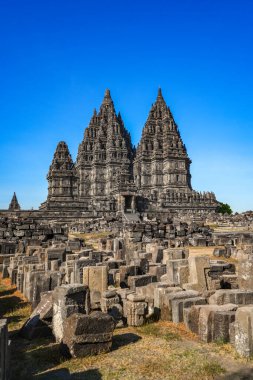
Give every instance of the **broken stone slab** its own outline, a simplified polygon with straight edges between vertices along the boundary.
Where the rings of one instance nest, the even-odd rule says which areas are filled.
[[[102,353],[109,352],[112,344],[112,339],[115,323],[112,317],[107,314],[100,312],[93,312],[89,315],[86,315],[77,313],[72,315],[65,320],[63,325],[64,335],[61,346],[61,349],[64,354],[70,355],[75,358],[88,356]]]
[[[234,304],[227,304],[225,305],[195,305],[187,309],[184,309],[184,321],[188,329],[194,333],[199,335],[200,339],[205,342],[211,342],[215,340],[224,339],[228,339],[229,335],[229,323],[233,321],[233,313],[229,313],[237,310],[238,306]],[[227,318],[223,313],[228,314]]]
[[[40,319],[40,316],[37,314],[27,320],[20,330],[19,334],[24,338],[30,340],[45,337],[50,336],[52,335],[52,331],[50,323],[47,321]]]
[[[235,348],[239,355],[245,357],[250,357],[253,353],[253,305],[241,307],[236,311],[234,327],[234,342]]]
[[[37,315],[39,315],[39,318],[42,319],[49,319],[53,317],[53,302],[52,298],[53,294],[53,291],[47,291],[49,292],[44,292],[40,294],[41,301],[33,311],[30,317],[31,318],[32,318]]]
[[[233,303],[235,304],[242,305],[253,304],[253,290],[229,289],[218,289],[213,295],[209,297],[209,304],[214,304],[221,305],[229,303]]]
[[[133,276],[129,276],[128,279],[128,285],[131,290],[135,290],[137,286],[144,286],[153,282],[157,282],[157,277],[152,275],[146,274],[147,275]]]
[[[53,332],[57,342],[61,342],[64,334],[63,325],[66,318],[75,313],[89,314],[90,308],[90,303],[89,288],[86,286],[78,284],[71,285],[63,285],[58,287],[54,289],[53,294]]]
[[[184,308],[188,308],[192,306],[193,305],[205,305],[207,302],[205,298],[203,297],[192,297],[194,298],[180,299],[174,299],[171,301],[172,313],[172,320],[174,323],[178,323],[183,322],[183,314]]]
[[[48,292],[41,293],[41,301],[34,310],[29,318],[22,327],[20,331],[21,336],[27,339],[33,339],[41,337],[51,336],[52,332],[51,326],[49,322],[52,318],[53,314],[52,291]]]

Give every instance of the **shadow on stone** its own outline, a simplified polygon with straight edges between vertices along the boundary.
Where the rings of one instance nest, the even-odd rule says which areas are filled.
[[[113,336],[112,343],[112,351],[115,350],[119,349],[121,347],[125,346],[129,344],[135,343],[141,339],[142,339],[139,335],[132,333],[124,333],[126,334],[122,334]]]

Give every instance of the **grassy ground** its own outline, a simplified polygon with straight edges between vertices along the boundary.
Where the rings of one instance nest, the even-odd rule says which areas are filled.
[[[21,338],[18,334],[18,330],[30,314],[30,306],[7,280],[0,280],[0,317],[7,317],[9,322],[10,337],[12,341],[11,350],[11,380],[26,380],[33,379],[44,380],[55,379],[68,380],[79,379],[96,380],[100,379],[107,380],[140,380],[153,379],[158,380],[169,379],[174,380],[233,379],[253,379],[253,364],[243,359],[239,359],[231,346],[227,344],[205,344],[200,342],[196,336],[186,331],[183,324],[176,325],[169,322],[160,322],[146,325],[139,328],[127,328],[117,329],[114,334],[112,350],[110,353],[87,358],[66,360],[59,353],[59,348],[52,338],[47,338],[30,341]]]
[[[114,235],[114,232],[110,231],[98,231],[100,232],[81,233],[78,232],[74,233],[74,232],[69,234],[69,238],[73,237],[77,237],[81,239],[84,239],[85,243],[87,246],[91,246],[94,249],[98,249],[98,244],[99,240],[103,238],[107,238],[110,235]]]

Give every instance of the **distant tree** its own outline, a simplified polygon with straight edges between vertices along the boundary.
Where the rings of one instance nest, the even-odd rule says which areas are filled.
[[[221,201],[218,207],[217,212],[220,213],[224,214],[226,213],[230,215],[233,213],[233,212],[230,206],[226,203],[221,203]]]

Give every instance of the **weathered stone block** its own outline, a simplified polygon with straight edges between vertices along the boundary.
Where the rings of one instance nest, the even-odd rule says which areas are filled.
[[[140,326],[144,324],[145,320],[145,316],[146,316],[148,312],[147,303],[145,302],[143,297],[137,296],[130,294],[127,298],[126,306],[126,310],[127,324],[130,326]]]
[[[107,290],[108,284],[108,271],[107,266],[96,266],[92,267],[84,267],[83,270],[83,284],[88,286],[90,290],[90,295],[92,305],[93,304],[100,302],[101,300],[102,293]]]
[[[88,287],[82,285],[77,284],[73,285],[63,285],[56,288],[53,293],[53,332],[55,336],[57,342],[61,341],[64,335],[63,324],[66,318],[75,313],[88,314],[90,309],[90,302],[89,291]]]
[[[249,291],[245,290],[235,289],[220,289],[215,292],[209,299],[209,304],[214,304],[221,305],[229,303],[233,303],[235,304],[242,305],[253,304],[253,291],[249,290]]]
[[[240,289],[251,290],[253,290],[253,260],[251,257],[250,259],[246,258],[248,259],[239,260],[238,265],[238,284]]]
[[[233,321],[233,312],[235,312],[237,308],[237,305],[231,304],[224,305],[195,305],[187,309],[184,309],[184,320],[186,327],[192,331],[200,336],[201,340],[208,342],[221,339],[225,340],[229,339],[229,323]]]
[[[135,287],[144,286],[150,283],[157,282],[157,277],[152,275],[150,275],[146,274],[148,275],[133,276],[129,276],[128,279],[128,286],[129,286],[131,290],[135,290],[137,288]]]
[[[173,291],[172,289],[172,292],[165,291],[165,295],[162,295],[161,306],[161,319],[163,320],[172,321],[172,300],[181,299],[185,300],[188,298],[192,298],[200,296],[199,292],[191,290],[189,291]]]
[[[72,315],[65,320],[63,325],[64,331],[64,336],[62,342],[62,351],[69,354],[73,357],[83,357],[107,352],[111,349],[113,331],[115,327],[115,323],[112,317],[101,312],[94,312],[89,315],[77,314]]]
[[[253,353],[253,306],[244,306],[246,307],[241,307],[236,311],[234,328],[235,336],[235,348],[239,355],[246,357],[250,357]]]
[[[193,305],[204,305],[207,303],[205,298],[201,297],[192,297],[194,298],[180,299],[174,299],[171,301],[172,313],[172,321],[175,323],[183,322],[183,312],[184,308],[188,308],[192,306]]]

